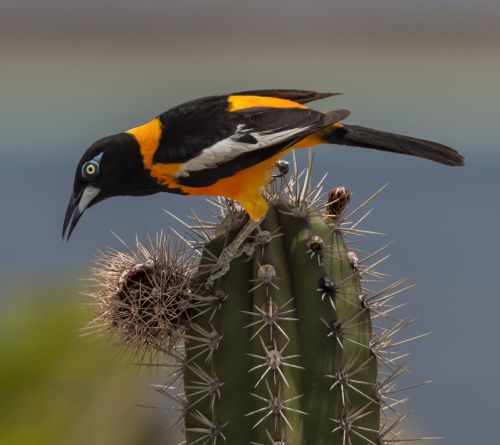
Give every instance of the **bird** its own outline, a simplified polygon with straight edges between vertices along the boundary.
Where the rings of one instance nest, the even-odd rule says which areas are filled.
[[[78,162],[71,194],[63,224],[63,239],[66,233],[68,240],[84,212],[97,203],[112,196],[141,196],[164,192],[186,195],[221,196],[238,202],[248,214],[253,226],[267,214],[268,206],[262,192],[271,180],[275,163],[292,150],[324,144],[331,144],[372,149],[415,156],[451,166],[464,166],[465,158],[455,150],[435,142],[344,123],[351,113],[344,109],[322,112],[308,107],[310,102],[338,95],[340,93],[323,93],[307,90],[279,89],[262,90],[244,91],[195,99],[176,106],[143,124],[123,132],[102,138],[89,147]]]

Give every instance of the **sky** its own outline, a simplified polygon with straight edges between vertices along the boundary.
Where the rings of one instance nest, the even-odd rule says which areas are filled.
[[[387,232],[386,240],[396,240],[386,271],[419,284],[409,295],[409,312],[419,318],[416,331],[433,331],[433,336],[411,349],[410,366],[414,380],[434,379],[436,383],[417,392],[412,407],[419,425],[428,435],[447,436],[442,444],[492,443],[500,398],[497,321],[500,306],[496,279],[499,247],[498,222],[500,217],[498,123],[500,96],[500,3],[493,1],[334,1],[144,1],[3,1],[0,7],[0,196],[3,209],[0,221],[0,291],[8,301],[23,289],[83,277],[92,255],[104,245],[117,246],[112,230],[128,241],[176,224],[165,215],[163,208],[184,215],[193,207],[201,214],[209,213],[203,200],[163,194],[144,198],[116,198],[100,204],[86,213],[69,243],[61,242],[61,226],[77,162],[84,150],[98,138],[133,127],[177,104],[196,97],[257,88],[296,88],[345,93],[314,105],[323,110],[345,107],[353,112],[348,122],[433,140],[455,147],[469,159],[467,167],[454,169],[402,156],[329,146],[316,149],[318,178],[328,171],[328,185],[344,184],[352,190],[357,203],[388,181],[390,186],[377,201],[366,228]],[[305,163],[306,152],[298,156]]]

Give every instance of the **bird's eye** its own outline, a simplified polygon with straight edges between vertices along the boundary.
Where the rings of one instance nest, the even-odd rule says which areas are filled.
[[[82,170],[82,175],[87,179],[91,179],[95,177],[97,175],[99,168],[98,164],[94,161],[88,161],[83,165]]]

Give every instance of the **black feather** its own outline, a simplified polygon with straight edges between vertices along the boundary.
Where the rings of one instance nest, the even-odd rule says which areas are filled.
[[[465,164],[465,158],[455,150],[444,145],[435,142],[387,132],[376,130],[355,125],[345,125],[324,136],[325,140],[330,143],[334,144],[366,148],[409,155],[427,159],[443,164],[453,166],[461,166]]]

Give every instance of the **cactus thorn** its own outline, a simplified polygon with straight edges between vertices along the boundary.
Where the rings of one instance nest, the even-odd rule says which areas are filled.
[[[212,361],[214,353],[218,348],[223,336],[217,332],[213,326],[210,326],[210,332],[201,326],[194,324],[191,327],[194,332],[199,335],[184,334],[185,340],[190,340],[199,344],[193,345],[185,348],[188,351],[200,351],[191,359],[193,360],[199,356],[205,354],[207,363]]]
[[[371,404],[367,404],[352,414],[344,414],[337,419],[331,418],[331,419],[337,426],[332,430],[332,434],[338,431],[342,432],[342,445],[348,445],[352,443],[350,437],[351,433],[364,441],[365,444],[376,445],[378,444],[365,435],[367,433],[378,433],[378,430],[358,425],[355,423],[372,413],[370,411],[366,411],[366,407]]]
[[[264,402],[266,406],[246,414],[248,416],[265,412],[264,416],[253,426],[253,430],[267,418],[272,415],[274,415],[275,421],[275,428],[276,430],[278,420],[280,417],[293,432],[293,428],[286,415],[287,411],[304,415],[308,413],[298,409],[292,408],[288,405],[292,402],[302,397],[302,395],[295,396],[285,400],[282,395],[281,387],[278,388],[278,393],[274,395],[267,381],[266,382],[267,390],[269,395],[268,399],[257,394],[251,393],[253,397]]]
[[[216,399],[220,397],[220,390],[224,384],[216,374],[210,375],[197,364],[192,365],[187,365],[188,368],[199,380],[191,382],[191,384],[184,387],[188,390],[192,399],[198,397],[197,399],[191,401],[189,407],[191,408],[208,397],[210,398],[210,408],[213,413]]]
[[[261,337],[259,337],[261,345],[264,350],[265,354],[264,356],[253,354],[248,354],[249,356],[263,361],[263,363],[257,365],[248,370],[251,372],[262,368],[266,368],[254,387],[255,388],[261,383],[268,373],[272,371],[274,375],[274,380],[276,385],[276,375],[279,375],[288,388],[290,386],[282,370],[282,367],[288,367],[298,369],[304,369],[303,367],[289,363],[289,360],[301,357],[298,355],[285,356],[283,353],[289,342],[287,341],[283,347],[279,349],[277,346],[276,340],[273,339],[273,343],[270,345],[266,345]]]
[[[281,437],[278,439],[274,439],[267,429],[266,430],[266,435],[270,442],[269,441],[266,445],[288,445],[289,442],[286,440],[286,436],[284,432],[281,433]],[[263,444],[255,442],[250,442],[250,445],[265,445]]]
[[[210,321],[212,321],[216,313],[221,310],[222,307],[225,301],[227,300],[228,296],[227,292],[224,289],[218,288],[214,290],[211,303],[212,313],[210,317]]]
[[[344,337],[342,328],[343,328],[342,324],[341,322],[337,320],[333,320],[329,322],[327,322],[323,319],[321,319],[328,329],[327,335],[327,338],[334,338],[342,350],[343,348],[344,350],[343,340],[344,342]]]
[[[321,292],[321,300],[324,301],[325,297],[328,297],[331,304],[335,311],[335,300],[337,292],[337,286],[334,279],[329,274],[325,274],[320,277],[319,282],[319,288],[317,288],[317,291]]]
[[[280,326],[280,322],[287,321],[298,321],[298,319],[293,317],[288,316],[296,311],[293,309],[285,309],[293,302],[293,297],[278,307],[271,299],[263,303],[262,307],[254,305],[254,311],[240,311],[243,313],[259,319],[244,326],[244,328],[250,328],[254,326],[260,325],[256,332],[249,338],[252,340],[259,335],[264,328],[269,327],[270,329],[270,337],[273,338],[273,328],[275,328],[288,340],[290,340],[285,330]]]
[[[277,290],[279,290],[279,288],[275,282],[278,280],[277,274],[274,266],[270,264],[262,264],[258,266],[257,274],[257,278],[250,281],[258,283],[248,291],[250,293],[262,286],[265,286],[267,293],[270,287],[272,287]]]
[[[191,416],[203,425],[200,427],[191,427],[185,428],[185,431],[190,432],[201,434],[199,438],[190,443],[190,445],[210,443],[212,445],[216,445],[219,439],[227,440],[223,433],[223,428],[225,428],[228,422],[224,423],[221,423],[217,421],[212,421],[202,414],[200,411],[196,410]]]
[[[312,235],[306,244],[307,248],[306,253],[310,254],[311,260],[315,255],[318,261],[318,266],[320,266],[322,262],[322,258],[324,251],[325,247],[325,243],[321,237],[317,235]]]

